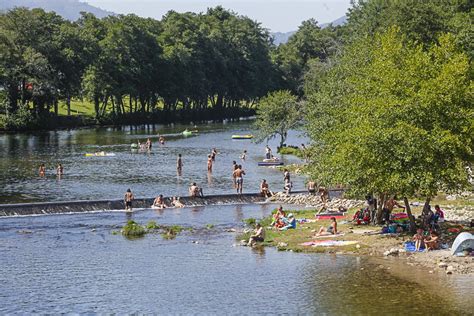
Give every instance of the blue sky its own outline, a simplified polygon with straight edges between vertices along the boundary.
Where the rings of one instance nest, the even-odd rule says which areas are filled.
[[[129,0],[85,0],[90,4],[117,13],[127,14],[128,13],[134,13],[140,16],[161,19],[162,15],[171,10],[179,12],[203,12],[209,7],[213,7],[219,4],[240,14],[261,22],[263,26],[274,32],[279,31],[284,32],[296,30],[302,21],[313,18],[322,23],[330,22],[344,15],[350,6],[350,0],[241,0]]]

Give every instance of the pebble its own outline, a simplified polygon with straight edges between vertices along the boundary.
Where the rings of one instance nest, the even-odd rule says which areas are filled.
[[[277,245],[277,247],[287,247],[288,245],[288,244],[283,242],[279,242]]]
[[[454,267],[452,266],[448,266],[446,269],[446,274],[452,274],[454,270]]]
[[[438,265],[439,268],[444,268],[448,267],[448,264],[444,262],[440,262]]]

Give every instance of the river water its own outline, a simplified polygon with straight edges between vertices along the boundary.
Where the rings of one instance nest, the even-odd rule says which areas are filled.
[[[262,178],[266,178],[272,191],[281,191],[283,187],[283,172],[273,168],[256,166],[265,156],[264,144],[257,144],[249,140],[232,140],[231,135],[253,133],[250,122],[197,125],[199,135],[186,137],[181,133],[186,129],[194,130],[192,125],[150,125],[126,127],[94,128],[26,133],[4,134],[0,135],[0,203],[106,199],[120,199],[128,187],[139,197],[153,197],[159,194],[166,196],[176,195],[180,196],[187,195],[190,183],[195,182],[204,188],[204,194],[215,194],[234,193],[231,177],[233,160],[241,164],[246,172],[244,179],[244,192],[257,192]],[[151,153],[133,153],[129,145],[138,141],[145,142],[148,136],[154,143]],[[211,174],[207,172],[207,156],[213,148],[219,151]],[[299,145],[306,140],[299,132],[290,132],[287,145]],[[176,169],[177,154],[182,154],[184,163],[182,175],[178,175]],[[114,157],[86,157],[85,153],[99,152],[115,153]],[[292,179],[295,190],[304,188],[304,179],[294,175]],[[64,165],[64,176],[59,181],[55,175],[58,162]],[[40,163],[46,164],[46,178],[41,178],[37,175]],[[300,160],[293,156],[285,156],[281,159],[286,163],[294,163]],[[158,143],[158,134],[165,135],[166,141],[164,147]],[[269,142],[275,154],[278,140],[274,139]],[[247,150],[249,156],[245,161],[240,159],[243,150]]]
[[[357,256],[299,254],[272,249],[256,250],[235,245],[236,233],[228,230],[242,228],[243,218],[268,216],[274,205],[221,205],[192,208],[138,211],[129,216],[120,211],[89,213],[0,218],[0,314],[65,313],[266,314],[371,315],[424,314],[453,315],[468,314],[473,299],[471,279],[454,276],[447,278],[404,266],[401,274],[390,274],[378,268],[379,263]],[[161,193],[165,195],[185,195],[190,181],[197,181],[207,194],[231,193],[231,161],[237,159],[245,148],[250,157],[242,163],[247,172],[244,191],[256,192],[261,178],[266,178],[274,190],[282,189],[282,172],[272,168],[256,167],[264,154],[263,146],[247,141],[230,141],[231,134],[252,132],[249,123],[198,125],[200,135],[186,138],[179,133],[190,126],[154,126],[88,129],[21,134],[0,135],[1,203],[37,201],[120,198],[129,186],[137,196],[149,197]],[[151,219],[166,225],[176,224],[194,229],[182,233],[172,240],[163,239],[161,235],[150,234],[141,239],[129,240],[116,233],[130,217],[143,225]],[[130,143],[153,135],[155,142],[152,154],[131,154]],[[214,146],[219,151],[212,175],[207,175],[206,156]],[[178,153],[183,153],[184,167],[182,176],[176,175],[175,160]],[[83,153],[100,151],[114,152],[116,157],[85,157]],[[54,169],[57,162],[63,163],[66,173],[61,180],[55,179]],[[291,132],[288,143],[297,145],[306,140],[296,132]],[[37,176],[37,168],[41,162],[47,164],[47,176],[43,180]],[[293,176],[295,189],[303,189],[304,178]],[[165,147],[156,143],[158,133],[167,135]],[[282,158],[288,163],[299,161],[292,156]],[[269,143],[275,151],[276,140]]]
[[[129,240],[114,233],[130,218],[124,212],[111,212],[0,218],[0,314],[51,313],[100,313],[247,314],[272,313],[334,315],[396,315],[402,313],[409,315],[463,315],[472,301],[472,284],[463,279],[445,279],[415,270],[405,271],[404,275],[431,278],[427,287],[377,269],[378,264],[359,257],[351,256],[279,252],[274,249],[255,250],[247,247],[235,246],[236,233],[228,232],[230,228],[242,229],[242,219],[250,217],[260,218],[269,214],[273,205],[228,205],[165,210],[160,212],[152,210],[139,211],[131,215],[135,221],[145,225],[150,219],[166,225],[177,224],[194,228],[193,232],[185,231],[172,240],[163,239],[160,235],[150,234],[141,239]],[[215,225],[210,229],[206,228],[209,224]]]

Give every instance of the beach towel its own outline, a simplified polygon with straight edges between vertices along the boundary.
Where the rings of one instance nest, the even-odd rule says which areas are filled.
[[[344,234],[346,233],[340,232],[336,234],[326,235],[324,235],[312,237],[317,239],[322,238],[329,238],[327,237],[332,238],[342,236],[346,235]]]
[[[356,244],[359,242],[357,241],[353,241],[335,240],[313,240],[315,241],[306,242],[299,245],[305,246],[320,247],[329,247],[344,246]]]

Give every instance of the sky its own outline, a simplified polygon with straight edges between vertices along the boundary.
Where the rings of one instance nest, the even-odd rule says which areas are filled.
[[[312,18],[316,19],[320,23],[325,23],[330,22],[339,18],[345,14],[350,6],[350,0],[85,0],[90,4],[116,13],[123,14],[133,13],[139,16],[160,19],[164,14],[170,10],[181,12],[205,12],[208,7],[214,7],[219,5],[245,16],[262,23],[262,26],[273,32],[285,32],[297,30],[302,21]]]

